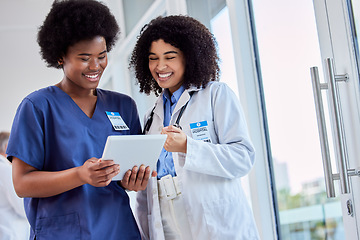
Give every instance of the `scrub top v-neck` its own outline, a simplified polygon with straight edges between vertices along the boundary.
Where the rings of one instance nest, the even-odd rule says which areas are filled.
[[[9,159],[16,157],[39,170],[46,171],[59,171],[80,166],[87,160],[93,157],[100,158],[108,135],[118,135],[141,134],[141,127],[135,102],[128,96],[115,92],[97,89],[97,100],[94,112],[91,118],[86,115],[70,96],[57,87],[51,86],[29,94],[20,104],[15,117],[7,151]],[[55,239],[117,239],[121,236],[125,239],[141,239],[130,207],[127,193],[113,181],[109,186],[96,188],[88,184],[49,198],[25,198],[25,206],[28,218],[32,228],[32,234],[41,237]],[[105,112],[114,112],[119,114],[130,130],[116,131]],[[117,222],[117,226],[112,225]]]

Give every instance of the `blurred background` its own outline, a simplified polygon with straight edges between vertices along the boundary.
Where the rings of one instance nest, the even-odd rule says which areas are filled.
[[[350,158],[358,155],[359,141],[359,92],[359,56],[357,35],[359,24],[359,3],[351,0],[335,0],[331,2],[324,0],[275,0],[271,1],[261,0],[104,0],[117,19],[121,30],[120,38],[116,46],[109,54],[109,64],[98,87],[117,91],[130,95],[136,101],[141,119],[155,101],[155,95],[140,94],[134,75],[128,68],[129,58],[137,37],[143,25],[159,15],[184,14],[194,17],[207,26],[216,37],[221,61],[221,81],[226,82],[238,96],[246,115],[251,136],[257,151],[256,164],[252,172],[243,181],[262,239],[354,239],[358,239],[359,226],[355,203],[359,196],[357,191],[358,177],[350,182],[351,194],[344,194],[335,180],[336,198],[327,198],[322,161],[322,155],[310,73],[310,68],[317,66],[320,73],[319,78],[322,83],[328,82],[323,60],[328,57],[336,58],[335,64],[340,71],[345,70],[352,76],[353,85],[342,87],[340,98],[346,106],[343,110],[348,154],[350,159],[347,163],[355,168],[359,166],[359,160]],[[9,131],[18,105],[25,96],[33,91],[59,82],[63,75],[61,70],[47,68],[40,57],[36,37],[38,29],[50,9],[52,0],[0,0],[0,7],[0,90],[0,131]],[[337,147],[333,145],[331,112],[328,108],[327,94],[322,95],[328,131],[333,174],[337,172]],[[348,214],[349,198],[352,202],[353,212]],[[351,63],[342,68],[346,61]],[[135,194],[130,193],[131,200]]]

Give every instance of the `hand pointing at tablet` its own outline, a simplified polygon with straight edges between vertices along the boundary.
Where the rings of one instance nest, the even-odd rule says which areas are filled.
[[[167,138],[164,145],[165,150],[169,152],[181,152],[186,153],[187,149],[187,137],[185,133],[179,128],[169,125],[171,126],[164,127],[162,130],[161,134],[167,134]]]

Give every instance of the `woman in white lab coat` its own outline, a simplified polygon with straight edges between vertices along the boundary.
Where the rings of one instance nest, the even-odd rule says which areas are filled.
[[[252,213],[241,186],[241,178],[249,173],[254,163],[254,149],[250,141],[244,116],[239,101],[233,92],[226,84],[218,82],[219,70],[215,39],[206,27],[193,18],[185,16],[157,17],[144,27],[132,54],[130,65],[135,71],[141,92],[160,94],[154,107],[145,115],[144,134],[167,134],[168,136],[159,158],[157,167],[158,177],[150,180],[146,190],[138,192],[135,212],[143,239],[184,239],[188,240],[229,239],[259,239]]]

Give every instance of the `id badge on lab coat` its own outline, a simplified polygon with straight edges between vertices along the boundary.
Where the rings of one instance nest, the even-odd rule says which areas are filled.
[[[201,140],[205,142],[211,143],[210,134],[209,135],[208,125],[207,121],[204,121],[200,122],[190,123],[190,129],[192,134],[192,138],[196,140]]]

